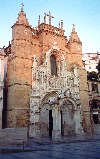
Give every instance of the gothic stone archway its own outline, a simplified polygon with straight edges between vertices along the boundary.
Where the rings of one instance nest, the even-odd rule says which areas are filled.
[[[54,122],[53,116],[53,112],[52,107],[53,109],[54,105],[53,103],[55,99],[57,99],[58,94],[57,96],[56,92],[51,92],[47,94],[46,94],[41,103],[40,116],[40,130],[41,136],[52,136],[53,128],[53,120]]]
[[[82,119],[80,107],[79,105],[78,107],[74,99],[70,98],[71,97],[67,97],[63,99],[61,99],[61,102],[60,100],[59,104],[61,115],[61,135],[64,136],[72,136],[78,134],[82,134],[83,132],[82,126],[81,123]]]
[[[44,105],[43,106],[40,113],[40,128],[41,136],[48,136],[46,137],[51,136],[52,136],[53,124],[52,110],[50,104],[49,103]]]
[[[46,98],[45,102],[42,103],[42,105],[40,113],[40,131],[42,136],[50,136],[54,137],[67,136],[71,136],[81,132],[81,127],[80,123],[81,119],[80,114],[80,110],[77,110],[76,108],[77,106],[75,102],[73,102],[72,98],[71,100],[68,98],[61,99],[60,101],[55,100],[50,103],[50,99],[54,97],[55,99],[57,96],[57,94],[52,94],[54,95],[50,95]]]
[[[61,134],[62,136],[75,135],[76,131],[75,133],[75,124],[74,113],[75,113],[73,105],[70,101],[66,100],[64,100],[61,106]]]

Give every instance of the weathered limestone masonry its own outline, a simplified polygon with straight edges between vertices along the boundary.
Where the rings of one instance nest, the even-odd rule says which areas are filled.
[[[8,127],[19,127],[28,126],[29,130],[30,136],[51,136],[56,137],[77,134],[81,134],[84,132],[91,133],[91,129],[90,112],[88,95],[87,90],[87,83],[86,72],[83,66],[82,61],[82,44],[75,30],[75,26],[73,25],[72,31],[68,41],[67,37],[64,35],[63,24],[63,20],[59,24],[59,28],[55,27],[51,25],[51,19],[53,18],[50,12],[44,16],[44,22],[40,24],[40,15],[39,17],[38,24],[38,28],[32,28],[29,24],[25,14],[22,6],[20,13],[18,14],[18,18],[16,22],[12,27],[12,35],[11,50],[11,54],[9,54],[8,69],[8,109],[7,114],[8,120]],[[46,23],[47,15],[49,18],[49,24]]]
[[[3,106],[3,96],[4,82],[4,61],[5,55],[4,50],[2,47],[0,50],[0,128],[2,128],[2,120]]]

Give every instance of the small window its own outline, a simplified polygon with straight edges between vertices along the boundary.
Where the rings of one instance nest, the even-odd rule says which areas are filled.
[[[92,83],[92,91],[97,92],[98,92],[98,84]]]

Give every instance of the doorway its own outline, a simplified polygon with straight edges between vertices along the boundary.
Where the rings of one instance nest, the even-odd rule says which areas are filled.
[[[49,136],[52,137],[53,124],[53,123],[52,110],[49,110]]]
[[[98,114],[93,114],[93,120],[94,124],[98,124],[99,122]]]
[[[61,117],[61,136],[64,136],[64,132],[63,121],[62,114],[62,110],[60,111]]]
[[[75,123],[74,114],[73,105],[70,101],[66,100],[64,100],[62,104],[60,113],[61,115],[61,136],[66,136],[75,135]]]

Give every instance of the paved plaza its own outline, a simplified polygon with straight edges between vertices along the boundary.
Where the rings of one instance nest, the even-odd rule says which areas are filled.
[[[6,150],[4,154],[3,151],[1,151],[0,155],[0,159],[100,159],[100,135],[94,135],[96,136],[89,135],[91,136],[73,137],[56,139],[46,138],[39,138],[35,139],[33,138],[28,140],[27,144],[25,147],[24,153],[21,146],[17,147],[18,146],[13,147],[9,146],[5,147],[4,146],[5,150],[9,149],[8,150],[7,152]],[[20,151],[21,152],[17,152],[18,148]],[[13,150],[11,153],[10,150],[13,149]],[[2,146],[1,149],[2,150]],[[16,151],[15,150],[16,148]]]

